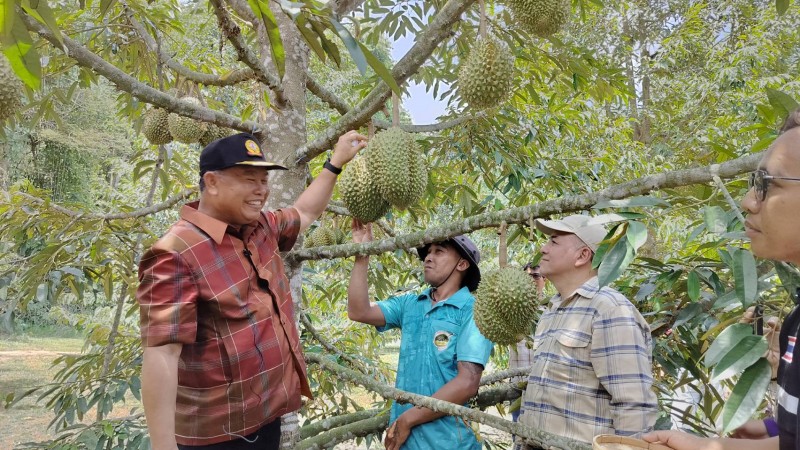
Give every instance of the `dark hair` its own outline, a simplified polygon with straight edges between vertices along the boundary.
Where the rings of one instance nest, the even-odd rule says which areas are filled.
[[[540,268],[540,265],[531,263],[527,263],[523,268],[523,270],[526,270],[530,269],[532,270],[536,270]]]
[[[201,176],[199,182],[199,191],[202,192],[204,191],[205,187],[205,182],[203,178],[203,176]]]
[[[781,134],[787,131],[796,127],[800,126],[800,108],[790,112],[784,123],[780,129],[779,133]]]

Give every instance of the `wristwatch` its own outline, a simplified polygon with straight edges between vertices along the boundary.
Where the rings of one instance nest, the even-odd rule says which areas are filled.
[[[332,164],[330,160],[330,158],[328,158],[323,165],[323,168],[328,170],[334,174],[338,176],[342,172],[342,168],[337,167]]]

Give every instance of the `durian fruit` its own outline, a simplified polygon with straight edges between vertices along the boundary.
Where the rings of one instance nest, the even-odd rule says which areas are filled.
[[[218,126],[214,124],[207,124],[208,126],[206,131],[201,137],[199,141],[202,147],[205,147],[214,141],[231,135],[230,129]]]
[[[363,223],[373,222],[386,214],[390,208],[390,204],[382,198],[375,183],[375,177],[368,171],[366,158],[361,156],[348,163],[339,178],[338,185],[343,202],[352,215]]]
[[[339,228],[335,228],[333,229],[334,233],[334,241],[336,245],[346,244],[348,240],[346,232],[345,232]]]
[[[412,134],[402,130],[398,127],[392,127],[375,135],[370,142],[366,154],[368,171],[372,176],[382,197],[392,205],[400,209],[404,209],[416,203],[420,198],[427,183],[427,168],[420,148]]]
[[[533,332],[536,319],[537,301],[537,291],[535,283],[526,272],[516,267],[506,267],[490,272],[483,276],[478,288],[474,294],[476,300],[473,307],[475,323],[484,337],[500,345],[511,345],[517,343]]]
[[[571,10],[571,2],[567,0],[508,0],[508,4],[516,21],[530,32],[542,37],[547,37],[557,32],[568,22]]]
[[[3,121],[12,116],[21,108],[22,104],[20,96],[22,91],[22,84],[13,71],[9,63],[4,55],[0,54],[0,121]]]
[[[170,113],[168,117],[168,130],[175,140],[185,143],[197,143],[207,130],[207,123],[173,113]],[[196,98],[187,96],[180,99],[183,101],[197,106],[201,106],[200,100]]]
[[[171,142],[173,138],[169,131],[167,118],[169,114],[167,111],[161,108],[150,108],[145,113],[143,117],[143,122],[141,128],[142,133],[152,145],[163,145]]]
[[[479,109],[491,108],[502,102],[511,91],[513,85],[514,65],[514,56],[504,42],[492,37],[488,36],[477,40],[470,53],[460,66],[458,82],[460,95],[472,108]]]
[[[314,242],[318,246],[328,246],[336,244],[336,235],[334,229],[326,226],[319,226],[312,232],[311,236]]]

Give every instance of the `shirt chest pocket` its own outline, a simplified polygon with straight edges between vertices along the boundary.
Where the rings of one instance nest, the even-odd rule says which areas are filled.
[[[457,356],[456,351],[459,327],[457,324],[444,320],[432,320],[431,324],[432,328],[432,339],[428,344],[440,365],[455,365]]]
[[[554,355],[554,362],[568,366],[590,368],[591,364],[590,354],[591,350],[590,341],[591,343],[591,336],[586,334],[563,330],[553,336],[552,347],[552,352]]]

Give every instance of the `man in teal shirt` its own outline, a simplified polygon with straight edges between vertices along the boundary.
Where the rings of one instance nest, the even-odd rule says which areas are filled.
[[[350,319],[376,326],[379,332],[400,327],[402,335],[396,385],[399,389],[463,405],[477,393],[481,375],[492,349],[492,343],[480,334],[473,320],[473,292],[477,287],[481,277],[478,265],[480,255],[473,242],[463,235],[442,242],[432,243],[417,250],[424,263],[424,279],[431,287],[419,293],[410,293],[375,303],[370,302],[368,291],[368,256],[357,256],[352,272],[348,293],[348,315]],[[481,446],[470,426],[460,417],[449,416],[426,408],[394,403],[391,412],[390,424],[385,441],[386,450],[448,450],[479,450]],[[353,220],[353,240],[357,243],[372,241],[371,226]]]

